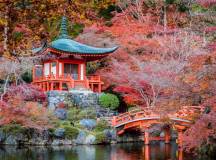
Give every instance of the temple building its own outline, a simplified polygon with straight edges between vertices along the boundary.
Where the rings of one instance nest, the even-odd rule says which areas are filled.
[[[57,90],[69,90],[84,89],[91,90],[94,92],[101,92],[101,88],[103,84],[99,75],[86,75],[86,68],[87,62],[98,60],[103,58],[114,52],[118,47],[108,48],[99,48],[83,44],[73,40],[69,36],[67,30],[67,20],[65,16],[62,19],[59,36],[58,35],[57,39],[48,44],[47,44],[42,47],[33,49],[34,54],[42,57],[40,64],[34,66],[33,71],[33,80],[32,84],[39,86],[42,90],[46,91]]]

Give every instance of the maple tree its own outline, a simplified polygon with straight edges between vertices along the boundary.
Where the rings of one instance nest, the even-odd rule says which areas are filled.
[[[0,126],[5,125],[13,123],[19,124],[24,127],[29,128],[34,128],[40,130],[44,130],[53,126],[50,124],[51,114],[49,116],[49,113],[45,107],[39,107],[37,102],[26,102],[22,100],[23,99],[18,96],[15,97],[11,98],[9,98],[7,102],[1,101],[0,102]]]
[[[34,128],[40,130],[44,130],[51,127],[50,120],[54,118],[53,117],[49,112],[46,107],[42,106],[40,103],[45,101],[46,100],[46,96],[41,90],[34,86],[28,85],[20,85],[16,86],[13,86],[9,87],[3,98],[4,99],[0,101],[0,125],[5,125],[13,123],[15,123],[27,128]]]

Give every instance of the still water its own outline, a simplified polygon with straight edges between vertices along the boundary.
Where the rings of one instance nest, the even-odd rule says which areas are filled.
[[[170,145],[166,145],[162,142],[157,142],[146,147],[143,143],[132,143],[122,144],[106,145],[76,146],[53,147],[49,148],[41,147],[29,147],[23,148],[9,147],[0,147],[0,160],[194,160],[191,156],[185,154],[179,151],[177,146],[173,141]]]

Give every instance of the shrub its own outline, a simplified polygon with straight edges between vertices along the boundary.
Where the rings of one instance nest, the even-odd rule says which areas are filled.
[[[103,120],[100,120],[97,124],[94,130],[94,131],[99,132],[100,132],[106,129],[110,128],[110,127],[107,121]]]
[[[104,133],[103,132],[99,132],[101,133],[98,133],[95,135],[96,139],[96,143],[101,144],[102,143],[106,143],[106,137]]]
[[[0,130],[4,132],[5,133],[9,133],[14,135],[18,133],[23,133],[27,130],[26,129],[22,127],[22,126],[18,124],[12,123],[13,124],[9,124],[1,126]]]
[[[45,107],[39,107],[38,103],[36,102],[27,102],[23,101],[20,97],[16,96],[14,97],[10,97],[7,102],[0,101],[0,125],[5,125],[15,123],[20,125],[26,128],[33,128],[41,130],[47,129],[51,127],[50,121],[52,121],[53,117],[48,111]]]
[[[69,109],[67,115],[67,119],[70,121],[74,121],[72,122],[77,121],[79,120],[79,114],[80,110],[77,108],[74,107]]]
[[[73,107],[74,108],[70,108],[67,113],[67,119],[70,121],[74,122],[78,121],[82,119],[96,119],[96,111],[92,108],[83,109],[83,110]]]
[[[61,122],[60,126],[66,127],[67,126],[71,126],[71,122],[69,121],[61,121],[60,124]]]
[[[106,108],[109,108],[114,110],[114,109],[118,108],[119,104],[119,100],[117,96],[113,94],[107,93],[108,94],[103,94],[99,97],[99,101],[100,105]]]
[[[96,111],[92,108],[86,108],[88,109],[81,110],[79,114],[79,118],[78,116],[79,120],[84,119],[96,119]]]
[[[21,84],[23,85],[14,86],[10,86],[7,90],[6,94],[4,96],[4,101],[6,101],[10,100],[11,97],[14,97],[19,95],[20,98],[25,101],[30,101],[41,102],[45,102],[47,97],[45,93],[40,89],[36,86],[34,86],[30,84]]]
[[[74,139],[78,136],[79,132],[79,130],[77,128],[69,126],[66,126],[64,127],[65,131],[65,137],[68,139]]]

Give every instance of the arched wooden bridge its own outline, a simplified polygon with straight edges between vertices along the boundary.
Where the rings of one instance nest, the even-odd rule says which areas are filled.
[[[194,121],[197,118],[203,113],[204,109],[204,107],[200,106],[183,106],[181,109],[174,113],[164,116],[157,113],[152,109],[151,108],[147,108],[138,110],[133,110],[113,117],[112,122],[112,126],[116,128],[117,130],[117,134],[120,135],[124,134],[125,132],[129,132],[132,130],[138,130],[144,133],[144,138],[145,144],[149,144],[150,140],[152,140],[152,139],[149,134],[148,130],[155,124],[166,124],[167,127],[164,128],[165,138],[164,136],[165,143],[169,143],[170,141],[170,128],[173,128],[177,130],[178,134],[178,141],[180,147],[182,144],[182,135],[185,130],[190,127],[190,126]]]

